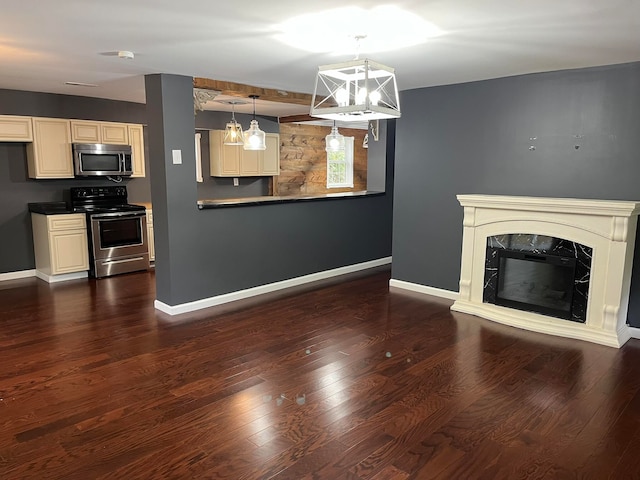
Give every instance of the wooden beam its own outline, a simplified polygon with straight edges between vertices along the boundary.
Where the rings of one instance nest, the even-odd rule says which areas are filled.
[[[323,120],[317,117],[313,117],[307,114],[301,114],[299,115],[292,115],[284,117],[279,117],[279,123],[286,123],[307,122],[312,121]]]
[[[232,96],[244,98],[249,98],[249,95],[258,95],[261,100],[307,106],[311,107],[312,95],[304,93],[292,92],[281,90],[257,87],[232,82],[215,80],[206,78],[194,77],[194,88],[220,91],[222,95]]]

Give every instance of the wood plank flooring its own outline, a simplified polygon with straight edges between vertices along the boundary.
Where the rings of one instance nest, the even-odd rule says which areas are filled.
[[[172,317],[154,310],[155,289],[153,272],[49,285],[33,278],[0,283],[0,479],[350,479],[394,480],[423,479],[640,479],[640,340],[631,340],[621,350],[518,330],[448,310],[451,302],[390,290],[388,270],[236,305]]]

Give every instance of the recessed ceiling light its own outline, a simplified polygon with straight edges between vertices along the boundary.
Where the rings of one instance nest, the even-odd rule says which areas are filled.
[[[68,81],[63,83],[65,83],[65,85],[73,86],[92,87],[97,87],[100,85],[90,83],[78,82]]]
[[[441,29],[417,15],[392,5],[384,5],[369,9],[352,6],[303,15],[289,19],[276,27],[283,33],[276,35],[278,39],[294,47],[317,53],[332,53],[340,55],[354,54],[357,47],[359,53],[371,53],[394,50],[420,44],[444,33]],[[361,40],[355,41],[358,36]]]

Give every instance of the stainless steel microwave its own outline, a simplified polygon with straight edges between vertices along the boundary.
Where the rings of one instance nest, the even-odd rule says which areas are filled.
[[[73,144],[72,151],[73,149],[74,172],[76,177],[111,176],[129,176],[133,174],[132,165],[132,154],[131,147],[126,145],[94,144]]]

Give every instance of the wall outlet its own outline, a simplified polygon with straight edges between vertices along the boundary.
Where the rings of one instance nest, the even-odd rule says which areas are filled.
[[[235,177],[233,179],[233,186],[237,187],[238,185],[239,187],[239,178]]]

